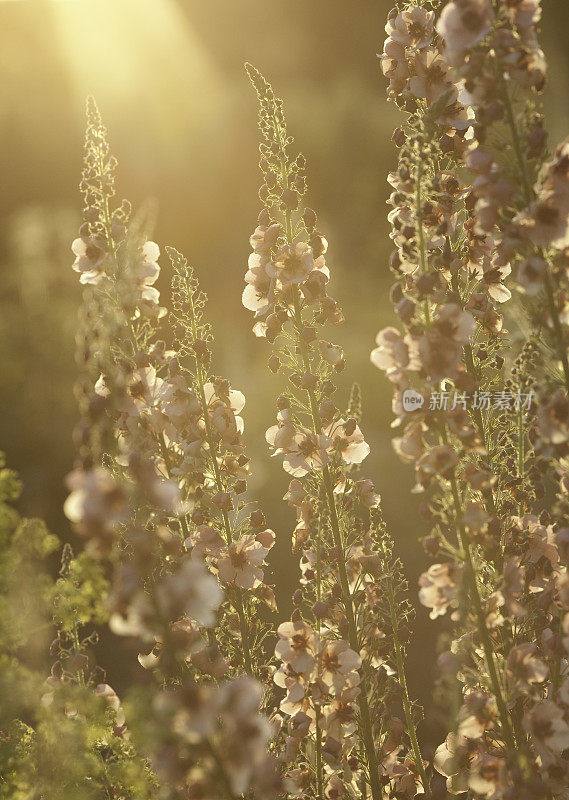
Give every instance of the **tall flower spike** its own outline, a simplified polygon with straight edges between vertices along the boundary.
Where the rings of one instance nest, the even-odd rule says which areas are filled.
[[[381,783],[407,783],[427,789],[426,771],[413,728],[408,740],[414,756],[410,758],[384,734],[376,740],[375,731],[388,729],[391,723],[391,704],[385,702],[391,675],[404,668],[402,663],[389,670],[384,649],[385,635],[377,618],[375,599],[381,591],[380,580],[392,581],[391,564],[384,564],[365,519],[380,500],[370,481],[355,479],[355,472],[370,450],[359,427],[360,395],[355,389],[345,416],[333,403],[334,376],[346,366],[342,350],[322,335],[324,326],[343,322],[342,311],[326,290],[330,274],[326,264],[327,240],[317,229],[316,213],[300,204],[306,191],[304,157],[289,157],[290,138],[287,133],[282,104],[264,78],[249,64],[247,70],[260,100],[261,162],[264,183],[259,194],[264,206],[251,241],[252,250],[242,303],[255,314],[254,332],[275,345],[268,364],[271,371],[284,373],[290,382],[287,391],[277,399],[277,422],[265,435],[275,455],[283,455],[283,467],[293,478],[285,498],[296,509],[298,522],[294,536],[297,550],[301,550],[301,589],[294,594],[295,610],[291,621],[280,626],[276,654],[281,663],[274,680],[286,693],[279,706],[288,723],[282,758],[288,763],[287,788],[294,795],[312,786],[317,795],[357,790],[363,780],[376,800],[382,796]]]
[[[275,540],[259,511],[245,518],[242,497],[247,466],[241,439],[243,397],[220,378],[205,379],[211,334],[200,318],[204,299],[188,266],[174,250],[170,253],[176,268],[173,321],[179,348],[173,351],[158,337],[165,314],[153,285],[160,271],[158,246],[147,240],[145,215],[135,217],[126,230],[116,231],[110,188],[93,194],[93,227],[85,233],[106,235],[105,266],[88,285],[87,301],[101,311],[96,329],[85,336],[90,370],[83,382],[86,440],[92,441],[91,428],[106,430],[106,452],[93,448],[68,479],[71,492],[64,510],[79,532],[87,536],[91,550],[108,561],[114,574],[109,600],[111,630],[140,642],[139,662],[153,673],[142,694],[146,718],[137,722],[143,748],[155,766],[163,797],[183,797],[199,789],[229,799],[256,789],[262,797],[274,797],[280,788],[274,761],[268,750],[271,728],[259,710],[261,688],[251,677],[218,683],[227,673],[256,672],[266,629],[253,621],[253,610],[261,601],[270,602],[271,588],[263,584],[264,559]],[[114,161],[109,157],[99,116],[90,105],[85,179],[111,188]],[[222,519],[228,538],[220,540],[216,527]],[[242,601],[244,589],[256,592]],[[95,379],[93,364],[102,371]]]
[[[504,321],[511,293],[505,285],[525,230],[531,237],[533,210],[523,211],[531,197],[528,192],[545,139],[540,118],[529,105],[517,112],[512,104],[512,85],[535,94],[543,87],[544,61],[533,30],[539,17],[539,3],[521,4],[483,0],[454,0],[445,4],[431,37],[422,36],[420,54],[403,34],[410,19],[423,20],[425,9],[407,4],[390,14],[382,64],[391,97],[408,116],[393,138],[400,149],[398,169],[388,178],[394,189],[390,218],[396,250],[390,262],[397,281],[392,292],[397,314],[407,330],[403,336],[392,327],[379,332],[372,362],[386,373],[395,388],[394,409],[402,432],[393,445],[402,459],[416,465],[416,491],[426,492],[423,511],[433,530],[423,542],[429,555],[442,559],[421,576],[419,598],[434,617],[450,612],[457,626],[451,650],[442,656],[448,689],[462,681],[462,706],[445,743],[438,749],[434,767],[446,777],[450,792],[464,787],[487,798],[523,790],[541,797],[557,790],[551,773],[540,770],[541,748],[534,721],[548,714],[565,737],[564,717],[542,700],[559,690],[562,674],[555,640],[563,614],[547,600],[565,584],[565,566],[560,565],[549,515],[536,516],[542,494],[533,446],[538,440],[539,420],[548,416],[533,403],[539,333],[524,345],[508,376],[504,375],[506,331]],[[526,282],[544,281],[547,271],[539,252],[522,271]],[[536,548],[545,555],[540,567],[551,573],[542,590],[532,591]],[[509,130],[510,146],[492,152],[492,127]],[[468,102],[468,111],[440,113],[452,94],[443,84],[454,88],[456,103]],[[554,742],[545,745],[548,763],[559,765]],[[551,328],[554,338],[560,324],[550,303]],[[566,402],[557,392],[549,399],[552,406]],[[432,92],[435,76],[443,93]],[[465,167],[474,176],[464,184]],[[437,72],[424,66],[437,62]],[[563,364],[564,346],[558,351]]]

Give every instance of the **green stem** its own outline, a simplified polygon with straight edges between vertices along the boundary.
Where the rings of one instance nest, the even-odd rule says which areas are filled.
[[[559,314],[554,295],[554,291],[551,278],[550,270],[546,268],[544,280],[547,301],[558,345],[558,354],[562,364],[566,388],[569,393],[569,363],[565,341],[565,335],[559,318]]]
[[[470,546],[462,519],[462,506],[456,477],[453,471],[450,481],[455,511],[455,522],[459,545],[464,554],[464,565],[467,581],[477,620],[477,626],[481,639],[493,692],[495,697],[502,726],[503,735],[508,748],[513,751],[516,747],[516,743],[495,662],[493,645],[488,630],[477,581]]]
[[[360,647],[357,626],[344,557],[344,549],[334,494],[333,480],[327,464],[322,471],[323,481],[333,538],[334,546],[338,554],[338,569],[344,608],[348,625],[350,648],[359,654]],[[372,800],[381,800],[382,793],[379,778],[379,773],[368,698],[368,683],[365,669],[362,669],[362,685],[358,701],[361,727],[368,767]],[[306,342],[299,335],[302,329],[302,313],[298,289],[295,285],[293,289],[294,315],[294,325],[297,335],[297,341],[302,357],[305,371],[310,372],[310,356]],[[313,391],[307,389],[308,393],[314,434],[318,436],[322,434],[322,423],[316,398]]]
[[[201,365],[196,357],[196,376],[199,396],[206,432],[206,439],[208,443],[215,483],[218,492],[224,492],[225,488],[217,459],[217,446],[210,423],[208,406],[205,391],[205,376]],[[244,608],[242,592],[236,585],[234,606],[238,616],[241,636],[242,653],[245,670],[249,676],[254,676],[250,645],[248,624]],[[227,511],[222,510],[222,516],[225,538],[228,546],[232,544],[233,538],[232,528]],[[194,338],[197,338],[194,304],[190,300],[190,307]]]
[[[207,749],[212,757],[217,769],[217,777],[219,777],[223,786],[224,792],[228,800],[239,800],[240,796],[234,792],[226,769],[222,759],[218,753],[217,749],[209,739],[206,739],[205,742]]]
[[[402,689],[403,695],[402,699],[407,726],[408,733],[417,767],[423,786],[426,798],[430,796],[430,792],[428,780],[425,770],[417,735],[416,726],[413,717],[411,700],[409,694],[404,662],[403,649],[399,638],[397,616],[394,601],[392,586],[388,599],[391,625],[392,625],[396,664],[399,683]]]
[[[324,782],[322,752],[322,734],[320,726],[320,717],[321,719],[320,705],[315,703],[316,721],[316,768],[317,796],[317,800],[323,800],[323,788]]]
[[[419,245],[419,249],[420,265],[422,274],[426,274],[427,268],[426,246],[425,241],[423,221],[422,188],[423,165],[419,154],[417,166],[416,186],[415,197],[417,228],[417,233]],[[425,320],[428,327],[431,321],[430,314],[429,301],[427,296],[424,302],[424,306]]]
[[[543,259],[547,266],[544,281],[547,301],[558,346],[558,355],[562,364],[566,389],[569,393],[569,361],[567,355],[567,349],[564,332],[559,317],[559,311],[556,304],[552,282],[550,265],[543,250],[538,247],[538,255]],[[535,193],[531,184],[527,169],[527,164],[524,156],[513,110],[512,104],[507,85],[504,82],[504,103],[506,115],[512,138],[512,142],[522,180],[525,201],[529,204],[535,199]]]

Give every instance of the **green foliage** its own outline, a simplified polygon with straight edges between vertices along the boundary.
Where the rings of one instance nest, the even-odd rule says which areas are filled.
[[[70,548],[64,554],[71,554],[70,560],[63,564],[59,578],[53,587],[52,594],[54,619],[61,630],[71,632],[76,629],[77,625],[85,625],[89,624],[98,625],[104,624],[108,618],[105,602],[108,594],[109,584],[105,577],[102,565],[84,552],[74,558]]]

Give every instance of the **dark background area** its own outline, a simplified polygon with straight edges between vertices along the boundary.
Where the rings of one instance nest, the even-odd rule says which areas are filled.
[[[258,213],[257,102],[243,69],[245,60],[258,66],[285,101],[290,131],[308,161],[309,203],[319,214],[319,226],[330,242],[331,293],[342,303],[348,321],[334,336],[345,349],[349,364],[341,379],[345,393],[354,379],[364,388],[364,430],[373,450],[363,467],[382,493],[385,514],[415,594],[416,579],[427,563],[417,539],[422,534],[417,498],[410,496],[412,470],[399,463],[391,448],[391,386],[368,362],[376,330],[395,321],[388,298],[390,283],[386,175],[397,159],[390,137],[400,115],[387,103],[376,54],[381,51],[389,2],[377,0],[115,0],[0,0],[0,447],[25,481],[22,512],[42,516],[61,538],[73,540],[61,511],[65,493],[63,481],[74,459],[71,435],[76,416],[73,396],[75,323],[80,293],[69,247],[78,227],[81,207],[77,186],[81,168],[85,96],[94,93],[107,125],[113,151],[119,160],[118,191],[136,205],[153,197],[159,208],[155,240],[186,252],[210,298],[208,313],[216,334],[214,372],[225,375],[246,394],[246,440],[255,475],[249,486],[279,537],[273,560],[283,619],[289,612],[289,592],[296,579],[296,558],[290,555],[290,534],[295,520],[281,501],[288,479],[277,462],[268,458],[263,432],[273,423],[275,386],[266,373],[267,343],[252,336],[250,314],[239,304],[251,233]],[[544,0],[543,43],[551,69],[545,100],[552,143],[564,137],[569,129],[568,4],[563,0]],[[444,623],[428,623],[426,610],[419,607],[410,652],[410,682],[413,693],[428,701],[435,674],[434,651]],[[106,664],[119,685],[127,679],[130,659]],[[167,292],[169,277],[165,256],[159,288]]]

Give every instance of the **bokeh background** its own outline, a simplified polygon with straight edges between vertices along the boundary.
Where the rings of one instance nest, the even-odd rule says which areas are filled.
[[[384,510],[415,594],[416,579],[426,562],[418,540],[422,532],[417,499],[409,495],[413,471],[399,463],[390,446],[391,390],[386,380],[368,362],[376,330],[395,321],[389,302],[390,275],[387,265],[390,249],[385,202],[389,192],[385,177],[397,158],[390,136],[400,116],[387,103],[376,54],[381,50],[389,0],[53,0],[0,0],[0,447],[25,481],[22,512],[42,516],[63,540],[74,540],[60,510],[65,496],[64,477],[73,464],[72,430],[76,416],[74,397],[74,332],[80,293],[69,247],[79,224],[81,206],[77,186],[81,167],[85,96],[94,94],[108,126],[112,149],[119,160],[118,192],[136,205],[153,197],[159,209],[155,239],[186,252],[210,297],[209,314],[217,336],[214,368],[245,392],[247,443],[255,475],[250,485],[279,537],[272,564],[283,617],[290,611],[289,596],[296,577],[296,558],[290,555],[290,532],[295,521],[280,499],[288,482],[279,465],[268,458],[263,434],[274,418],[274,386],[266,377],[267,344],[252,337],[250,315],[240,305],[242,281],[258,210],[257,102],[243,69],[245,60],[258,66],[285,101],[290,131],[308,161],[309,203],[319,214],[319,226],[330,241],[331,293],[342,302],[348,322],[334,337],[345,349],[350,367],[340,376],[345,390],[357,379],[364,391],[364,429],[373,450],[364,467],[383,495]],[[551,70],[545,100],[552,142],[569,132],[569,4],[564,0],[544,0],[543,41]],[[428,701],[435,676],[434,652],[445,623],[428,623],[426,610],[419,607],[410,652],[410,682],[413,693]],[[128,678],[127,660],[116,656],[106,661],[118,689]],[[169,276],[165,257],[159,287],[167,292]],[[432,720],[424,731],[435,734]]]

